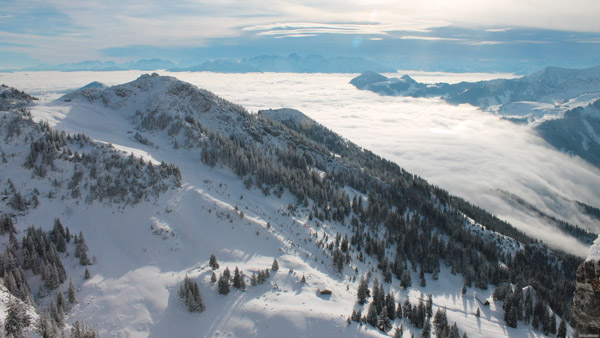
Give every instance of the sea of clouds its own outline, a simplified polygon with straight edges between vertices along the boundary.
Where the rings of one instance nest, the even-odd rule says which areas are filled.
[[[358,90],[348,83],[356,74],[301,74],[267,73],[234,74],[202,73],[176,73],[158,72],[162,75],[170,75],[209,90],[226,99],[242,105],[252,112],[262,109],[287,107],[298,109],[315,120],[361,146],[397,163],[407,170],[496,214],[499,218],[507,220],[526,233],[534,236],[551,245],[582,256],[587,256],[587,247],[545,223],[532,213],[507,198],[507,192],[518,196],[545,213],[596,232],[600,232],[600,224],[583,214],[573,201],[580,201],[600,208],[600,170],[575,157],[571,157],[556,150],[535,134],[530,127],[512,123],[468,105],[452,106],[438,99],[381,96],[375,93]],[[56,98],[65,92],[97,80],[111,86],[133,80],[143,73],[138,71],[121,72],[21,72],[0,74],[0,82],[39,96],[45,100]],[[407,73],[419,81],[428,83],[470,81],[513,76],[509,74],[460,74],[413,72],[407,71],[387,76],[398,76]]]

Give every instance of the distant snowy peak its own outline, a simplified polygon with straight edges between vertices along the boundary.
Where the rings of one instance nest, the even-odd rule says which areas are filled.
[[[387,77],[372,71],[366,71],[361,74],[350,81],[350,83],[359,89],[364,89],[372,84],[377,83],[388,81]]]
[[[417,97],[442,97],[448,102],[454,104],[468,103],[486,109],[496,106],[516,102],[534,102],[556,104],[561,104],[583,95],[600,97],[600,67],[584,69],[569,69],[554,67],[547,67],[543,71],[515,79],[502,79],[474,82],[463,82],[455,84],[441,83],[430,85],[419,83],[406,76],[399,79],[386,77],[368,72],[361,75],[350,82],[359,89],[367,89],[385,95],[397,95]]]

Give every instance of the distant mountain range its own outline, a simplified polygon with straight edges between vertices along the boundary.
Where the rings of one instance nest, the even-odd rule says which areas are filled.
[[[486,109],[491,109],[497,106],[501,107],[510,103],[521,102],[535,102],[559,105],[566,104],[571,100],[585,95],[584,99],[589,99],[589,95],[600,96],[600,66],[586,69],[569,69],[554,67],[547,67],[540,72],[514,79],[501,79],[473,82],[462,82],[455,84],[441,83],[431,84],[419,83],[406,74],[400,78],[388,78],[374,72],[366,72],[349,82],[359,89],[364,89],[373,91],[383,95],[393,95],[417,97],[442,97],[448,102],[454,104],[461,104],[466,103]]]
[[[394,68],[369,60],[357,57],[344,57],[326,58],[320,55],[311,55],[304,57],[300,57],[294,53],[286,57],[274,55],[264,55],[246,59],[240,61],[218,60],[206,62],[192,67],[168,69],[171,71],[207,71],[233,73],[260,72],[280,72],[303,73],[360,73],[369,69],[379,72],[396,72]]]
[[[440,97],[450,104],[469,104],[500,115],[509,120],[516,122],[532,124],[541,137],[558,149],[572,155],[577,155],[600,168],[600,102],[600,66],[586,69],[568,69],[549,66],[540,72],[514,79],[498,79],[475,82],[462,82],[454,84],[442,83],[431,84],[419,83],[407,75],[397,78],[389,78],[374,72],[366,72],[350,81],[358,89],[373,91],[382,95],[421,97]]]
[[[120,64],[110,61],[105,62],[99,61],[87,61],[75,63],[69,63],[54,65],[41,65],[20,69],[18,71],[111,71],[134,70],[153,70],[166,69],[173,72],[184,71],[196,72],[205,71],[224,73],[274,72],[309,73],[361,73],[368,69],[378,72],[397,72],[393,67],[386,66],[375,61],[365,59],[358,57],[341,57],[327,58],[320,55],[311,55],[303,57],[293,54],[288,56],[265,55],[239,60],[218,59],[190,65],[178,65],[168,60],[154,59],[148,59]],[[16,70],[2,70],[4,71],[17,71]]]

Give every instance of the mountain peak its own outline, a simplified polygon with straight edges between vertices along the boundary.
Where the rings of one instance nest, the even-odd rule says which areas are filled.
[[[362,89],[366,87],[371,84],[386,81],[388,80],[388,78],[378,73],[371,71],[365,71],[360,75],[351,80],[350,83],[360,89]]]

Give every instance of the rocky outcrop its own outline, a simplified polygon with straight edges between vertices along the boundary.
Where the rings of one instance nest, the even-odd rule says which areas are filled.
[[[577,327],[580,334],[600,334],[600,260],[596,257],[590,257],[579,266],[576,276],[576,289],[573,302],[573,315],[578,324]],[[600,241],[596,240],[595,246]]]

